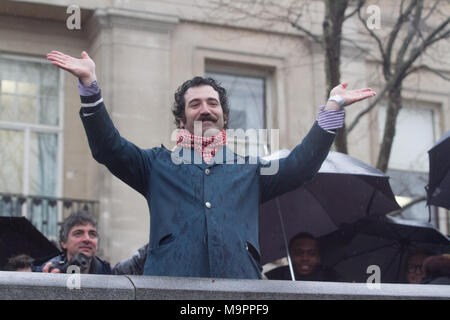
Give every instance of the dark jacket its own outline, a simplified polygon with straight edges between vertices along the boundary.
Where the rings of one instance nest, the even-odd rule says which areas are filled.
[[[443,255],[439,256],[431,256],[425,259],[423,263],[423,267],[426,275],[426,277],[422,283],[427,284],[433,284],[450,285],[450,255]]]
[[[95,256],[92,260],[90,265],[89,274],[100,274],[107,275],[112,274],[111,265],[107,262],[102,260]],[[54,262],[59,264],[63,264],[67,262],[66,254],[63,252],[58,255],[50,259],[47,258],[43,259],[39,259],[34,262],[32,269],[35,272],[42,272],[43,269],[48,262]]]
[[[143,275],[144,267],[147,256],[148,248],[148,242],[147,244],[138,249],[138,251],[129,259],[124,260],[116,264],[111,272],[116,275]]]
[[[342,281],[337,273],[333,269],[322,267],[324,266],[319,266],[314,273],[310,274],[311,275],[304,276],[294,272],[295,279],[298,281]],[[265,273],[265,276],[270,280],[292,280],[290,271],[289,266],[282,266],[271,270]]]
[[[322,129],[316,122],[301,144],[294,149],[287,158],[279,160],[279,168],[275,174],[263,175],[278,163],[238,156],[226,147],[219,150],[211,163],[206,164],[196,151],[189,149],[176,148],[173,152],[163,147],[148,149],[142,149],[123,138],[113,124],[102,101],[101,101],[88,117],[80,113],[93,157],[100,163],[105,165],[114,175],[143,195],[147,201],[151,217],[149,246],[147,258],[144,269],[144,275],[187,277],[203,277],[257,279],[261,278],[261,267],[258,262],[259,248],[258,234],[259,224],[259,204],[279,195],[297,188],[315,175],[328,153],[335,135]],[[82,98],[82,103],[94,103],[100,99],[101,94]],[[252,256],[249,248],[258,254]]]

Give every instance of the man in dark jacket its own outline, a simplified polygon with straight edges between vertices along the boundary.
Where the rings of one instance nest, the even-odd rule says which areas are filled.
[[[145,262],[147,258],[148,248],[149,244],[148,243],[143,246],[137,250],[137,251],[131,258],[121,261],[115,265],[112,271],[113,275],[143,275]]]
[[[79,87],[82,106],[80,114],[86,132],[93,157],[108,168],[112,173],[144,196],[147,201],[151,218],[149,247],[144,270],[145,275],[189,277],[210,277],[256,279],[261,278],[261,269],[258,262],[259,251],[258,228],[259,204],[298,187],[313,177],[326,157],[333,141],[337,128],[342,127],[344,119],[343,107],[375,95],[370,88],[359,90],[346,90],[347,83],[343,83],[332,90],[330,99],[320,109],[318,118],[305,138],[285,159],[267,163],[259,158],[243,157],[232,152],[227,145],[226,134],[229,112],[226,90],[211,78],[196,77],[183,83],[176,92],[173,112],[178,129],[176,150],[172,152],[164,147],[141,149],[121,136],[109,116],[96,80],[95,62],[83,51],[80,60],[53,50],[46,56],[53,64],[75,75],[79,80]]]
[[[292,238],[289,243],[289,250],[292,261],[295,279],[295,280],[308,281],[341,281],[337,273],[333,270],[322,265],[318,243],[314,236],[308,233],[301,232]],[[265,273],[268,279],[273,280],[293,280],[288,266],[282,266],[269,271]]]
[[[80,211],[71,214],[63,223],[60,230],[60,244],[63,251],[62,253],[50,259],[47,258],[45,263],[41,264],[43,259],[35,262],[34,272],[44,272],[59,273],[63,270],[67,269],[68,262],[73,261],[73,257],[80,257],[80,253],[82,254],[80,261],[81,266],[80,273],[99,274],[112,274],[110,263],[102,260],[96,256],[99,238],[97,227],[97,221],[88,213],[84,211]],[[80,267],[76,262],[72,264]]]
[[[97,231],[98,225],[95,219],[86,212],[77,212],[68,217],[62,224],[60,232],[60,241],[63,252],[54,257],[41,258],[35,261],[32,268],[34,272],[43,272],[60,273],[62,268],[67,267],[72,259],[80,253],[87,257],[90,265],[81,273],[98,274],[131,275],[142,275],[145,262],[147,257],[148,243],[143,246],[130,258],[119,262],[112,269],[108,262],[104,261],[95,255],[97,251],[98,241],[98,235]],[[81,261],[73,263],[75,265]]]

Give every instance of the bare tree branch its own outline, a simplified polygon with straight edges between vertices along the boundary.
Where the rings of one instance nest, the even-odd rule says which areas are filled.
[[[422,21],[426,22],[433,13],[435,13],[439,3],[441,3],[441,0],[436,0],[433,5],[430,9],[428,13],[422,20]]]
[[[315,34],[305,28],[301,26],[298,22],[301,16],[301,12],[300,14],[297,14],[297,19],[294,21],[290,21],[291,26],[305,34],[307,36],[315,42],[323,46],[323,40],[322,36],[318,35]]]
[[[447,18],[430,33],[420,45],[412,49],[407,60],[396,65],[395,72],[385,70],[387,67],[391,65],[390,55],[386,54],[382,55],[383,70],[384,70],[385,78],[387,82],[381,93],[377,95],[376,99],[370,103],[368,107],[361,111],[347,128],[348,132],[352,131],[363,116],[370,112],[385,95],[388,92],[401,82],[407,75],[412,73],[407,71],[409,70],[416,60],[429,47],[436,42],[450,37],[450,29],[442,33],[450,22],[450,18]],[[368,28],[360,14],[359,15],[360,19],[374,40],[378,43],[380,51],[384,53],[382,42],[374,32]],[[396,30],[404,23],[397,23],[393,30],[387,46],[391,46],[395,38],[392,34],[399,34],[400,29]],[[407,45],[404,45],[399,51],[399,55],[403,56],[406,51]],[[407,36],[405,41],[411,41],[413,30]],[[411,13],[413,9],[410,4],[407,10],[407,12]],[[406,19],[404,13],[399,19]],[[419,5],[417,0],[410,3],[416,3]],[[397,58],[398,62],[401,61],[401,58]],[[417,12],[416,19],[420,12]],[[414,72],[419,70],[413,70]]]
[[[371,51],[370,49],[363,47],[359,44],[359,42],[347,37],[342,36],[344,37],[341,38],[342,42],[346,42],[350,44],[351,47],[357,49],[368,58],[368,56],[375,60],[379,60],[379,57],[374,55]]]
[[[448,38],[450,38],[450,30],[448,30],[444,32],[439,36],[434,38],[432,37],[428,37],[428,38],[424,40],[423,44],[419,50],[421,50],[425,51],[425,49],[433,44],[438,41]],[[435,30],[438,32],[433,32],[433,36],[437,34],[443,30],[450,22],[450,18],[449,18],[441,24],[439,28],[439,30]]]
[[[347,152],[347,134],[352,131],[362,118],[384,99],[388,101],[387,115],[384,135],[377,165],[386,169],[395,133],[395,122],[402,106],[402,82],[408,76],[421,71],[431,72],[446,80],[450,80],[449,73],[440,71],[428,66],[420,60],[432,45],[450,37],[448,6],[438,6],[445,1],[439,0],[402,0],[395,3],[398,7],[398,13],[388,31],[382,35],[369,27],[364,18],[363,6],[367,4],[368,0],[322,0],[325,9],[322,24],[322,32],[311,27],[317,20],[313,11],[309,12],[310,5],[317,2],[310,0],[292,0],[288,1],[266,0],[211,0],[211,3],[218,3],[223,10],[227,9],[232,16],[226,20],[229,24],[233,21],[242,21],[246,24],[246,19],[265,22],[267,24],[278,26],[284,24],[296,30],[298,35],[320,45],[324,53],[327,93],[341,78],[340,68],[341,44],[346,43],[347,47],[355,48],[379,63],[384,79],[380,92],[368,103],[367,107],[359,112],[347,128],[341,128],[335,140],[335,147],[342,152]],[[350,35],[342,33],[343,22],[356,16],[363,25],[365,30],[377,48],[373,50],[368,49],[355,38]],[[220,10],[220,17],[225,18],[222,14],[226,11]]]
[[[428,71],[433,73],[445,80],[448,81],[450,81],[450,77],[445,75],[441,72],[426,65],[419,65],[421,66],[417,66],[410,68],[403,78],[405,78],[414,73],[423,70]]]
[[[399,50],[398,50],[396,62],[396,66],[400,66],[404,60],[404,57],[408,48],[412,42],[413,39],[416,35],[418,33],[421,16],[422,16],[423,0],[421,0],[417,2],[417,6],[415,8],[415,12],[413,20],[410,25],[411,25],[406,36],[402,41],[402,44]]]
[[[382,92],[377,94],[375,99],[370,103],[368,107],[363,110],[359,113],[357,115],[350,125],[349,125],[347,131],[351,132],[358,123],[362,117],[368,113],[383,99],[387,92],[394,88],[397,83],[401,80],[400,74],[397,73],[388,81],[382,90]]]
[[[400,14],[395,25],[391,31],[389,37],[386,47],[385,53],[386,59],[389,63],[387,67],[389,70],[385,70],[390,74],[390,64],[391,60],[392,52],[394,45],[396,39],[401,29],[403,24],[407,21],[409,16],[417,4],[419,0],[412,0],[404,13],[402,10],[402,5],[400,9]],[[402,4],[403,6],[403,1]]]
[[[365,5],[366,1],[367,0],[358,0],[358,4],[355,9],[344,17],[344,21],[350,18],[356,14],[360,12],[361,8]]]

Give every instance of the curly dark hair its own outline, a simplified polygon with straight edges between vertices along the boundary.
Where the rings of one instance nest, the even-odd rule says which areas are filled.
[[[223,113],[225,122],[224,125],[224,129],[227,129],[227,123],[229,112],[228,96],[227,95],[226,89],[221,86],[221,84],[212,78],[205,78],[197,76],[189,80],[185,81],[176,91],[174,95],[175,101],[172,108],[172,112],[175,118],[175,123],[178,129],[180,126],[180,120],[186,121],[185,116],[185,101],[184,96],[187,90],[192,87],[197,87],[207,85],[211,86],[214,90],[218,92],[219,98]]]

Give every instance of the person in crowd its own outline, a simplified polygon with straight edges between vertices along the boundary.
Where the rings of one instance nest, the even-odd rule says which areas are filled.
[[[305,232],[301,232],[290,239],[289,246],[289,252],[292,262],[295,280],[308,281],[342,281],[335,271],[322,265],[321,260],[320,250],[318,242],[314,236]],[[290,271],[289,266],[281,266],[265,273],[266,277],[271,280],[292,280],[292,276]]]
[[[42,264],[42,261],[36,261],[39,265],[34,268],[36,272],[43,272],[60,273],[62,267],[67,272],[67,267],[71,265],[69,261],[73,261],[72,265],[77,266],[80,262],[84,264],[85,260],[77,261],[71,260],[81,252],[86,258],[86,268],[81,272],[92,274],[135,275],[143,275],[143,269],[147,254],[148,244],[144,245],[133,256],[118,263],[112,269],[109,263],[102,260],[96,255],[98,248],[98,223],[89,213],[82,211],[71,214],[63,223],[60,230],[60,244],[63,252],[54,257]]]
[[[420,284],[424,280],[425,276],[425,272],[423,268],[423,263],[429,254],[422,250],[416,250],[409,254],[406,260],[405,277],[406,283],[413,284]]]
[[[5,267],[5,271],[9,271],[28,272],[32,272],[32,266],[34,259],[31,257],[25,254],[20,254],[12,257],[8,259],[8,262]]]
[[[110,264],[96,256],[99,241],[98,224],[95,218],[86,211],[73,212],[68,218],[63,221],[60,230],[60,234],[59,238],[62,251],[61,253],[42,264],[37,263],[33,271],[42,272],[60,273],[61,271],[66,272],[68,266],[72,265],[80,267],[80,272],[87,274],[111,274],[112,272]]]
[[[286,159],[267,162],[256,157],[256,161],[233,153],[227,146],[226,130],[228,126],[229,108],[226,90],[212,78],[195,77],[184,82],[174,94],[175,101],[172,110],[178,130],[175,150],[171,151],[162,146],[150,149],[141,149],[121,136],[115,127],[106,109],[97,80],[94,61],[83,50],[80,60],[57,51],[53,51],[46,55],[50,62],[78,77],[81,102],[80,114],[94,159],[108,168],[112,173],[144,196],[148,204],[151,217],[149,246],[143,274],[160,276],[238,278],[258,279],[262,277],[259,262],[258,223],[259,207],[261,203],[298,187],[313,177],[326,157],[333,142],[337,129],[344,125],[344,106],[374,96],[375,92],[369,88],[358,90],[349,90],[345,82],[334,88],[328,101],[319,109],[318,118],[301,144],[294,149]],[[249,254],[249,248],[256,249]]]

